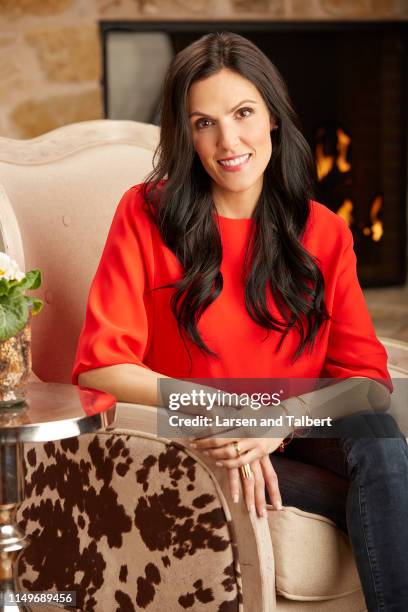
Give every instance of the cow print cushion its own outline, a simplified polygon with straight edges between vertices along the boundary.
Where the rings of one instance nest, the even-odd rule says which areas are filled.
[[[25,445],[26,497],[18,512],[19,525],[31,539],[20,558],[18,567],[22,588],[31,591],[75,591],[77,595],[76,609],[100,612],[117,612],[177,610],[235,612],[241,608],[240,576],[234,564],[231,530],[212,480],[205,468],[196,462],[182,446],[133,433],[101,432],[49,443]]]

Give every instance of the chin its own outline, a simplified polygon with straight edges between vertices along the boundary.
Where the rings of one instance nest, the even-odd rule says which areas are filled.
[[[241,185],[233,186],[227,185],[223,186],[225,190],[227,190],[233,193],[239,193],[244,192],[250,189],[253,185],[251,184],[249,185]]]
[[[237,176],[237,178],[229,181],[227,180],[222,181],[222,184],[218,184],[232,192],[239,192],[249,190],[257,185],[261,177],[256,177],[255,179],[247,180],[243,179],[239,180]]]

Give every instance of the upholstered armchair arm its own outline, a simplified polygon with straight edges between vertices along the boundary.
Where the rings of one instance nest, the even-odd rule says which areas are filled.
[[[273,552],[268,521],[257,518],[251,518],[245,506],[242,494],[238,504],[233,503],[229,489],[226,470],[215,466],[215,463],[199,453],[195,453],[184,445],[184,441],[178,439],[171,442],[195,461],[208,475],[216,491],[231,532],[231,538],[235,552],[235,559],[238,563],[242,582],[242,590],[243,610],[265,612],[275,610],[276,605],[275,586],[275,573]],[[117,418],[113,425],[115,429],[122,428],[140,431],[156,437],[157,427],[157,409],[149,406],[122,403],[118,405]]]
[[[275,609],[274,561],[268,521],[250,517],[242,500],[237,504],[232,503],[225,471],[184,446],[182,441],[158,437],[156,433],[157,408],[129,404],[118,404],[117,417],[112,429],[52,443],[27,445],[25,449],[26,469],[26,498],[18,514],[18,520],[32,540],[22,555],[19,570],[23,587],[29,590],[73,590],[77,592],[77,609],[104,611],[143,609],[156,612],[165,609],[179,609],[270,612]]]

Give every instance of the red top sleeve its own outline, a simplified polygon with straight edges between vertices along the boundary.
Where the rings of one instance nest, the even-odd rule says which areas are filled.
[[[134,204],[139,200],[133,195],[134,188],[125,193],[118,206],[111,225],[98,269],[91,285],[87,306],[86,317],[80,336],[72,374],[72,381],[75,385],[79,374],[90,369],[122,363],[130,363],[147,367],[142,362],[148,343],[148,323],[145,305],[146,268],[142,256],[142,242],[139,235],[141,228],[134,223]],[[145,230],[149,232],[149,226],[147,222]]]
[[[353,248],[353,239],[352,234],[348,227],[344,227],[344,244],[334,291],[333,304],[331,313],[332,317],[325,361],[321,377],[344,378],[359,376],[377,379],[392,390],[392,386],[387,367],[387,356],[384,348],[377,338],[358,279],[356,269],[356,258]]]

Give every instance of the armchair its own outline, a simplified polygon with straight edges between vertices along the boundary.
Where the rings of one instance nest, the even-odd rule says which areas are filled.
[[[182,441],[158,437],[156,429],[156,408],[119,403],[114,429],[53,443],[27,445],[25,449],[26,473],[26,498],[17,517],[32,540],[20,559],[19,570],[23,586],[29,590],[76,590],[78,610],[102,612],[142,610],[204,610],[266,612],[278,611],[299,612],[360,612],[366,608],[348,539],[329,519],[291,507],[278,514],[269,507],[268,520],[249,517],[243,502],[232,504],[224,471],[184,446]],[[27,142],[0,138],[0,228],[5,250],[24,268],[39,267],[43,270],[44,311],[33,322],[33,371],[44,381],[69,382],[70,370],[85,309],[87,294],[118,199],[128,187],[142,181],[150,169],[158,134],[158,127],[129,121],[94,121],[66,126]],[[345,481],[325,470],[299,463],[295,467],[303,472],[306,485],[345,494]],[[406,375],[407,346],[390,342],[389,351],[399,377]],[[294,464],[278,456],[275,465],[282,477]]]

